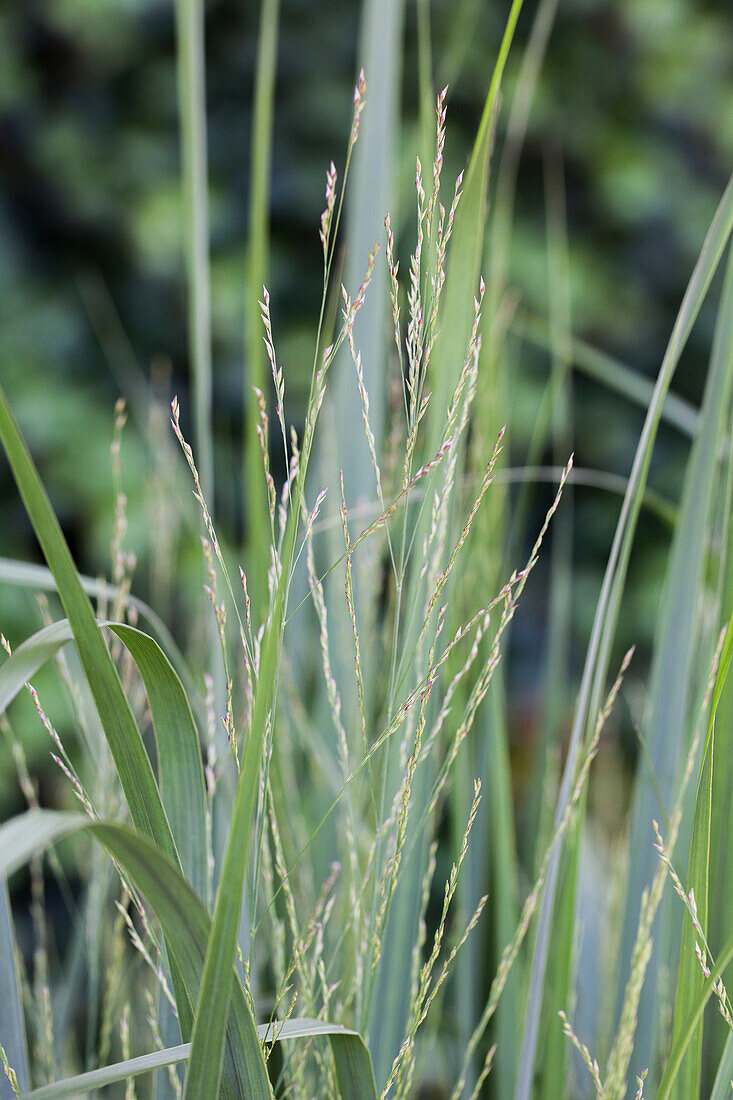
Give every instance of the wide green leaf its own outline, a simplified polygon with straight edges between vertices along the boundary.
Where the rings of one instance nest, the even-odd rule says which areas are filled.
[[[204,963],[204,950],[210,936],[211,920],[203,904],[170,861],[149,843],[124,826],[107,822],[94,822],[79,814],[34,810],[12,819],[0,829],[0,877],[8,875],[61,838],[82,831],[88,831],[108,848],[147,899],[162,926],[192,1001],[196,999]],[[370,1057],[359,1034],[336,1024],[310,1019],[295,1020],[255,1028],[249,1004],[235,971],[231,969],[231,1008],[226,1027],[223,1086],[225,1096],[241,1096],[251,1100],[270,1100],[272,1095],[259,1043],[271,1036],[279,1040],[325,1035],[330,1041],[342,1100],[377,1100]],[[191,1048],[189,1043],[168,1052],[156,1052],[125,1064],[131,1067],[122,1073],[120,1067],[108,1067],[69,1081],[56,1083],[31,1093],[35,1100],[65,1097],[187,1058]]]
[[[205,891],[207,865],[204,780],[199,738],[186,694],[171,664],[154,639],[128,624],[101,621],[97,624],[112,631],[125,645],[140,671],[146,690],[155,732],[160,790],[185,875],[202,898]],[[0,668],[0,713],[4,710],[27,682],[64,645],[74,639],[69,620],[62,620],[44,628],[20,645],[13,654]]]
[[[121,595],[125,606],[133,609],[138,616],[147,620],[160,641],[181,679],[192,702],[196,699],[196,691],[189,667],[167,626],[158,614],[144,601],[132,593],[122,591],[116,586],[98,578],[80,575],[79,580],[88,596],[113,604]],[[57,588],[53,574],[46,566],[0,557],[0,581],[13,586],[27,588],[37,591],[57,592]]]
[[[177,861],[175,845],[146,750],[116,669],[96,620],[89,600],[80,582],[70,551],[4,393],[0,387],[0,437],[25,506],[49,567],[54,575],[59,595],[71,627],[82,667],[95,703],[136,828],[156,843],[170,857]]]
[[[205,898],[207,875],[207,858],[205,785],[200,740],[188,699],[176,672],[154,639],[129,624],[110,624],[110,629],[126,646],[137,666],[143,680],[150,707],[157,748],[159,785],[164,806],[170,822],[184,874],[201,898]]]
[[[116,823],[96,822],[78,814],[33,810],[10,820],[0,830],[0,876],[8,875],[51,844],[65,836],[82,831],[89,832],[104,844],[148,901],[164,932],[169,953],[181,976],[190,1009],[198,997],[212,920],[203,904],[174,863],[147,839]],[[228,1013],[222,1026],[223,1093],[226,1097],[250,1100],[270,1100],[271,1092],[250,1007],[236,973],[230,963]]]

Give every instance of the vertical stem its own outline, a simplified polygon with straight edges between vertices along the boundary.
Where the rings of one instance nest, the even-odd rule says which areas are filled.
[[[179,112],[182,154],[184,214],[189,314],[189,354],[194,402],[194,435],[197,460],[203,492],[213,516],[214,463],[211,420],[212,404],[212,383],[208,204],[206,157],[206,135],[204,25],[202,0],[176,0],[177,62]]]
[[[253,385],[267,393],[266,367],[258,305],[258,300],[268,276],[270,189],[274,95],[277,55],[279,0],[262,0],[261,7],[254,94],[252,132],[250,150],[250,187],[245,298],[245,337],[246,359],[244,387],[244,497],[251,594],[255,602],[255,612],[266,593],[266,574],[269,557],[266,491],[257,432],[258,411],[252,390]]]

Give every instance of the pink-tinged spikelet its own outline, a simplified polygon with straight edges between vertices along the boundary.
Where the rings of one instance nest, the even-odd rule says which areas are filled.
[[[364,104],[367,87],[363,67],[360,72],[357,84],[354,93],[354,113],[349,145],[352,149],[358,139],[360,124],[360,119]]]
[[[326,205],[321,217],[319,235],[322,243],[324,255],[324,260],[327,259],[328,247],[332,219],[336,195],[336,190],[337,172],[333,161],[331,161],[330,167],[326,174]]]

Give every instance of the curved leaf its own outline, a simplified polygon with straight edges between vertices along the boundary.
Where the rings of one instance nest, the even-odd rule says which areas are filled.
[[[189,697],[199,707],[200,703],[190,670],[176,642],[162,618],[146,603],[134,594],[127,592],[122,593],[118,587],[103,580],[79,574],[79,579],[83,589],[90,597],[112,603],[123,594],[124,606],[134,609],[135,613],[148,622],[158,637],[182,681]],[[0,581],[15,587],[27,588],[37,591],[57,592],[56,582],[50,570],[45,566],[4,557],[0,557]]]
[[[6,876],[57,840],[79,831],[88,831],[106,846],[146,897],[162,927],[192,1002],[198,994],[211,920],[203,904],[170,861],[148,841],[117,823],[92,821],[79,814],[34,810],[14,818],[0,828],[0,878]],[[271,1100],[272,1095],[259,1042],[324,1035],[331,1043],[342,1100],[377,1100],[370,1058],[361,1036],[345,1027],[319,1020],[297,1019],[255,1028],[249,1004],[233,969],[223,1083],[225,1096],[241,1095],[250,1100]],[[191,1044],[185,1044],[35,1090],[30,1096],[37,1100],[66,1097],[187,1058]]]
[[[187,697],[176,672],[155,640],[143,632],[126,624],[98,620],[98,626],[109,628],[125,645],[140,671],[148,698],[156,740],[160,789],[164,806],[180,858],[184,874],[201,897],[205,894],[207,855],[206,847],[204,779],[199,738]],[[0,668],[0,713],[6,708],[28,680],[65,644],[74,639],[69,620],[62,620],[42,629],[24,642]]]
[[[257,1026],[257,1034],[260,1041],[284,1041],[308,1037],[326,1036],[330,1041],[335,1060],[342,1100],[376,1100],[376,1090],[368,1054],[362,1040],[356,1032],[324,1021],[305,1018],[285,1020],[274,1029],[272,1024]],[[167,1066],[187,1061],[191,1044],[182,1044],[132,1058],[92,1071],[46,1085],[22,1096],[21,1100],[68,1100],[120,1081]]]
[[[73,633],[81,664],[95,703],[136,828],[151,839],[176,862],[177,853],[147,753],[117,671],[96,621],[89,599],[83,589],[67,544],[34,464],[10,409],[4,392],[0,386],[0,439],[5,449],[18,488],[49,567],[53,573],[61,600]]]
[[[0,830],[0,876],[9,874],[52,843],[72,833],[87,831],[103,843],[146,898],[162,927],[170,955],[177,965],[190,1007],[197,1000],[211,924],[207,910],[171,860],[147,839],[116,823],[91,821],[80,814],[33,810],[10,820]],[[224,1047],[223,1092],[226,1097],[245,1097],[249,1100],[271,1100],[271,1091],[250,1007],[234,969],[230,968],[230,995]]]
[[[199,736],[188,699],[178,676],[158,644],[147,634],[129,625],[117,623],[108,626],[127,648],[136,664],[143,680],[150,707],[156,741],[158,761],[158,776],[162,800],[172,829],[184,874],[201,898],[205,896],[207,863],[205,785]]]

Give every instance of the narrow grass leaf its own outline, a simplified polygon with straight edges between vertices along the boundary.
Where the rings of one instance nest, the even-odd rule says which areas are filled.
[[[110,624],[110,629],[123,643],[132,656],[143,680],[150,708],[156,743],[159,785],[164,807],[170,823],[184,875],[201,898],[205,898],[207,878],[206,807],[201,744],[188,699],[178,676],[157,643],[147,634],[127,624]]]
[[[655,1096],[655,1100],[668,1100],[689,1043],[703,1015],[706,1006],[713,992],[713,984],[733,959],[733,936],[727,941],[719,953],[715,964],[710,966],[710,974],[705,980],[702,988],[695,999],[684,1024],[681,1028],[668,1056],[664,1072]]]
[[[577,337],[569,336],[571,364],[580,372],[644,410],[648,409],[655,386],[647,378],[615,358]],[[695,438],[698,426],[698,411],[693,405],[673,392],[668,392],[662,407],[662,419],[688,438]],[[518,310],[510,322],[510,332],[536,347],[548,351],[552,350],[552,333],[548,323],[522,310]]]
[[[733,1032],[729,1032],[722,1057],[719,1064],[710,1100],[729,1100],[733,1086]]]
[[[578,759],[588,726],[597,711],[606,675],[622,592],[663,403],[685,344],[727,243],[733,224],[733,176],[717,209],[689,283],[662,363],[635,456],[596,610],[584,667],[573,726],[555,816],[556,824],[561,820],[571,794]],[[529,1100],[534,1080],[537,1040],[560,856],[557,850],[551,859],[542,901],[535,947],[515,1100]]]
[[[714,903],[709,906],[707,936],[714,957],[730,929],[730,915],[733,911],[733,679],[729,676],[717,707],[715,739],[715,767],[713,773],[713,802],[715,809],[711,822],[710,882],[715,884]],[[722,530],[728,530],[727,544],[725,548],[722,619],[733,615],[733,538],[731,534],[731,516],[733,512],[733,436],[730,436],[728,451],[728,515],[723,519]],[[706,1018],[704,1088],[710,1081],[713,1070],[722,1056],[729,1034],[728,1023],[715,1011]],[[730,973],[725,973],[724,979],[730,987]]]
[[[183,216],[188,294],[189,335],[189,354],[194,393],[195,443],[203,493],[213,515],[214,458],[211,420],[212,400],[212,378],[207,167],[206,162],[205,43],[203,0],[176,0],[177,81],[182,153]]]
[[[706,581],[705,567],[710,538],[713,500],[733,383],[733,263],[729,258],[697,435],[688,463],[678,524],[675,530],[655,642],[650,691],[650,717],[644,733],[654,780],[646,766],[640,766],[635,786],[631,822],[629,874],[622,945],[620,997],[627,975],[642,892],[653,877],[656,853],[649,843],[653,819],[658,819],[674,801],[674,781],[690,735],[690,703],[700,663],[700,652],[712,652],[714,641],[711,632],[701,637],[699,611]],[[637,1049],[641,1065],[652,1065],[658,1018],[656,979],[658,952],[651,959],[639,1009]],[[676,941],[670,946],[675,957],[678,949]],[[658,804],[659,790],[664,805]],[[689,990],[682,995],[686,1002]]]
[[[366,256],[383,233],[384,216],[394,205],[394,173],[399,143],[399,104],[402,52],[401,47],[405,0],[366,0],[362,5],[358,52],[368,83],[368,96],[349,180],[345,249],[347,258],[345,285],[350,289],[360,285]],[[354,367],[346,349],[336,361],[333,400],[339,423],[334,469],[329,471],[328,482],[335,497],[339,470],[343,471],[346,498],[350,506],[374,498],[374,477],[364,429]],[[371,398],[370,425],[375,437],[377,453],[381,451],[388,384],[386,374],[388,358],[384,340],[389,303],[386,265],[380,264],[375,268],[369,294],[353,327],[356,346],[362,353],[365,387]]]
[[[2,993],[0,1000],[0,1039],[10,1064],[16,1075],[19,1088],[24,1091],[29,1087],[28,1056],[21,995],[16,965],[15,942],[10,904],[5,876],[0,876],[0,989]],[[12,1100],[14,1093],[4,1072],[0,1071],[0,1097],[4,1100]]]
[[[473,316],[473,299],[477,289],[484,245],[489,164],[503,74],[523,0],[513,0],[483,109],[479,128],[465,175],[460,202],[456,214],[442,304],[440,332],[432,358],[433,375],[431,381],[433,391],[429,453],[434,453],[440,443],[446,412],[467,347]]]
[[[688,891],[693,891],[700,925],[707,936],[708,930],[711,820],[713,812],[721,812],[712,805],[713,775],[715,764],[715,722],[718,705],[733,655],[733,619],[728,626],[719,664],[695,802],[686,887]],[[672,1039],[673,1044],[678,1039],[704,980],[694,947],[699,938],[686,914],[682,931]],[[680,1100],[699,1094],[700,1087],[703,1029],[701,1020],[694,1030],[672,1094]]]
[[[277,56],[279,0],[261,0],[250,152],[250,198],[248,215],[249,235],[247,254],[247,270],[245,312],[246,375],[245,380],[245,473],[249,579],[253,598],[266,591],[266,566],[269,556],[266,488],[262,472],[262,458],[257,432],[259,413],[253,387],[267,394],[266,361],[258,302],[264,284],[268,281],[270,192],[274,96]]]

